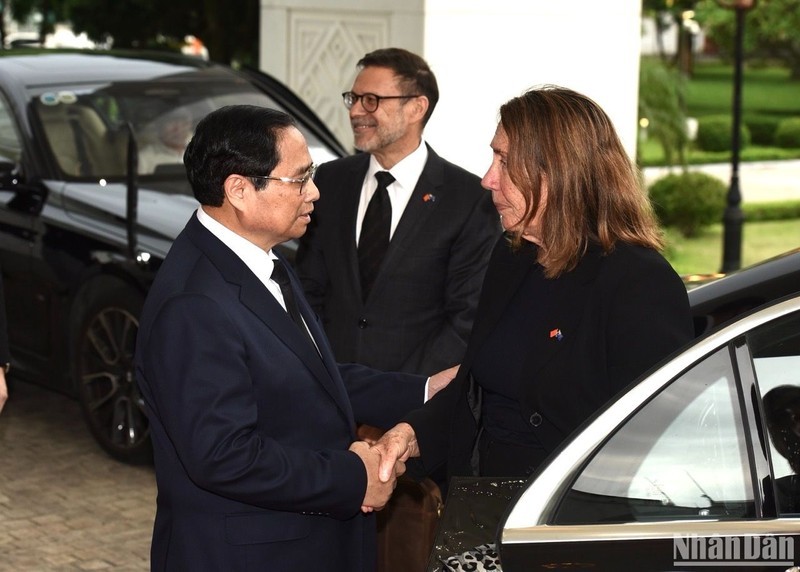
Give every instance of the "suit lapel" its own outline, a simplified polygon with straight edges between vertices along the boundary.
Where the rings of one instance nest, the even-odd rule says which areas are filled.
[[[299,357],[304,364],[325,388],[343,411],[352,419],[352,410],[331,351],[324,334],[316,322],[315,316],[306,301],[292,271],[290,273],[300,310],[320,350],[319,354],[309,343],[283,308],[263,284],[238,256],[206,229],[194,215],[187,226],[190,239],[204,252],[226,280],[240,286],[240,302],[260,319],[284,343]]]
[[[428,158],[421,174],[399,221],[391,240],[380,270],[372,288],[373,292],[378,291],[388,279],[386,269],[399,262],[395,259],[403,256],[404,244],[415,237],[418,230],[435,211],[447,190],[444,185],[443,165],[441,160],[432,149],[428,146]]]
[[[320,353],[312,346],[286,312],[253,273],[249,273],[242,281],[240,299],[243,305],[251,311],[291,349],[324,387],[339,406],[352,419],[352,411],[343,384],[335,381],[338,376],[338,370],[335,366],[325,337],[317,325],[311,310],[293,278],[292,279],[301,313],[318,345]],[[326,355],[331,358],[326,360]]]
[[[512,298],[536,263],[535,252],[532,248],[525,247],[521,250],[515,252],[511,250],[507,237],[503,234],[497,243],[491,257],[482,289],[473,329],[471,333],[469,344],[472,348],[479,348],[494,329]],[[476,352],[467,347],[465,363],[469,365]]]
[[[428,158],[421,174],[392,237],[387,255],[387,261],[391,264],[391,258],[409,238],[415,236],[417,228],[423,224],[431,215],[441,202],[441,195],[446,192],[443,183],[443,168],[441,160],[429,146],[428,148]]]

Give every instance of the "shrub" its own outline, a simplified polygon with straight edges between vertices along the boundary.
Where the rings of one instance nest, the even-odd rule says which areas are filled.
[[[781,121],[778,126],[775,135],[775,143],[778,147],[787,148],[800,148],[800,117],[795,117],[791,118],[787,118]]]
[[[787,200],[781,201],[750,203],[746,202],[742,204],[742,208],[745,218],[749,222],[756,222],[800,219],[800,200]]]
[[[775,143],[775,135],[780,121],[779,117],[767,115],[748,115],[743,118],[744,123],[750,132],[752,144],[764,146],[773,146]]]
[[[696,141],[697,146],[702,150],[709,151],[731,151],[732,118],[728,116],[716,115],[698,118],[698,129]],[[751,138],[749,130],[746,125],[740,124],[740,150],[748,146]]]
[[[703,227],[721,221],[726,203],[726,185],[716,177],[700,172],[686,172],[678,174],[670,174],[655,181],[649,188],[649,194],[656,213],[663,226],[675,227],[684,237],[692,237]]]

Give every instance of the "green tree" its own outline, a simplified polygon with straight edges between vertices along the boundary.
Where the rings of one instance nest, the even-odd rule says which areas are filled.
[[[146,0],[5,0],[10,2],[14,15],[21,19],[37,11],[44,15],[43,35],[52,30],[55,21],[69,21],[76,33],[85,32],[92,41],[104,43],[111,39],[115,48],[178,48],[186,35],[193,35],[201,39],[209,50],[210,59],[224,63],[237,63],[256,66],[259,46],[259,0]]]
[[[3,6],[4,11],[9,9],[17,21],[23,21],[38,13],[42,16],[40,21],[39,34],[42,41],[44,41],[45,36],[53,31],[56,22],[63,20],[64,12],[64,8],[68,0],[4,0]]]
[[[684,14],[692,12],[698,0],[642,0],[643,14],[652,16],[656,24],[657,40],[660,58],[664,61],[668,61],[667,56],[663,47],[663,36],[672,24],[676,24],[677,36],[677,50],[672,63],[685,75],[691,75],[693,64],[693,50],[692,52],[694,33],[685,25]]]
[[[790,69],[792,79],[800,80],[800,0],[760,0],[755,7],[747,12],[744,39],[744,48],[748,59],[778,60]],[[723,55],[732,56],[735,31],[735,14],[733,10],[720,7],[714,0],[701,0],[697,5],[696,14],[707,35],[719,48]]]
[[[657,59],[642,58],[640,69],[638,116],[647,121],[647,135],[660,143],[663,149],[666,162],[671,165],[678,163],[685,168],[687,163],[687,156],[689,140],[687,130],[685,103],[686,80],[684,76]]]

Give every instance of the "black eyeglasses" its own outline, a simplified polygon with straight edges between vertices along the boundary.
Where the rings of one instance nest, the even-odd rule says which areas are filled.
[[[351,91],[342,93],[342,96],[345,107],[349,110],[354,104],[360,100],[364,110],[371,113],[377,110],[381,100],[388,99],[409,99],[422,96],[420,94],[410,95],[403,95],[381,96],[372,93],[358,94]]]
[[[313,178],[318,167],[316,164],[312,164],[307,172],[300,178],[280,177],[270,176],[248,175],[247,177],[251,179],[262,179],[278,181],[286,183],[300,183],[300,195],[304,194],[305,186],[308,181]]]

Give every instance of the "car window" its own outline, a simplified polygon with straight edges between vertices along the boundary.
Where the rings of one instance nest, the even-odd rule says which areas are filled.
[[[747,337],[755,369],[769,436],[770,454],[775,482],[777,510],[782,515],[800,516],[800,407],[800,314],[791,314],[752,331]]]
[[[562,500],[554,518],[554,524],[580,524],[689,519],[723,519],[752,517],[754,513],[753,488],[749,476],[749,464],[733,369],[727,348],[722,348],[709,356],[673,381],[616,431],[581,472]]]
[[[211,111],[230,104],[248,104],[281,109],[274,100],[248,83],[225,75],[205,75],[199,72],[184,74],[170,79],[120,82],[100,85],[54,86],[30,91],[32,112],[41,126],[55,162],[65,178],[74,180],[121,179],[126,176],[129,127],[133,130],[139,154],[138,174],[145,176],[185,178],[182,160],[183,152],[198,122]],[[300,126],[307,140],[312,157],[317,163],[335,158],[312,134]]]
[[[9,160],[15,163],[19,162],[21,154],[21,143],[15,122],[13,114],[4,96],[0,96],[0,158]]]

